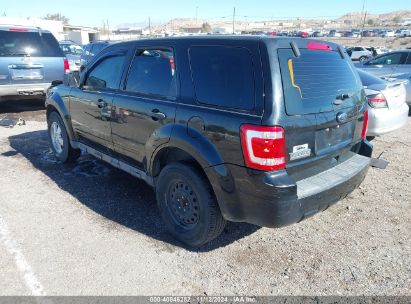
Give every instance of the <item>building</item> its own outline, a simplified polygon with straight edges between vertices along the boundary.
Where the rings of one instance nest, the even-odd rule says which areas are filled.
[[[200,27],[181,27],[180,30],[180,32],[184,33],[193,34],[198,34],[202,32],[202,28]]]
[[[92,41],[100,39],[99,36],[99,31],[95,29],[90,27],[78,26],[69,25],[65,25],[63,26],[64,30],[64,39],[73,41],[80,45],[84,45],[89,43]]]

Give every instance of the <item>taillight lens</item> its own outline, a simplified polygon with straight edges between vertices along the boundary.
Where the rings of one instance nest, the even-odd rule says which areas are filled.
[[[368,126],[368,121],[369,119],[368,114],[368,110],[364,112],[363,123],[363,127],[362,131],[361,136],[363,139],[366,137]]]
[[[386,108],[388,107],[387,102],[385,96],[381,93],[376,94],[367,96],[368,103],[371,107],[376,108]]]
[[[70,71],[70,67],[69,62],[67,58],[65,58],[64,61],[64,70],[67,75]]]
[[[283,128],[278,126],[271,127],[243,124],[240,129],[242,149],[245,162],[245,165],[250,168],[266,171],[277,170],[285,168],[286,164],[286,150],[285,133]]]

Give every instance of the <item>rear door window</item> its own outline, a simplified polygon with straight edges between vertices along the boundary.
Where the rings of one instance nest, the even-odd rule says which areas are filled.
[[[334,101],[343,94],[347,94],[352,97],[344,101],[344,107],[348,107],[363,102],[359,96],[362,88],[360,80],[347,60],[341,58],[338,52],[334,51],[323,51],[300,49],[301,57],[296,57],[291,49],[279,49],[278,54],[281,70],[286,110],[289,115],[296,115],[309,114],[334,111]]]
[[[129,92],[148,95],[152,95],[162,97],[176,97],[176,76],[173,50],[168,49],[139,49],[136,53],[134,57],[129,71],[125,90]]]
[[[64,55],[57,41],[51,33],[16,31],[0,31],[0,57],[19,57],[23,56],[40,57],[63,57]]]
[[[190,61],[196,96],[198,102],[219,107],[246,110],[251,110],[255,108],[255,89],[252,56],[249,50],[245,48],[239,47],[211,46],[195,46],[190,48]]]

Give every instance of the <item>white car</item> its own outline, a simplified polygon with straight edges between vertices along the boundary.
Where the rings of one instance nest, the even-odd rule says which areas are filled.
[[[384,30],[386,31],[382,31],[380,35],[382,37],[395,37],[395,31],[391,30]]]
[[[372,57],[372,52],[370,51],[365,47],[360,46],[358,47],[351,47],[346,49],[347,52],[353,61],[355,61],[357,60],[361,62],[364,62]]]
[[[409,108],[406,102],[406,89],[403,81],[395,82],[388,82],[361,70],[357,69],[364,88],[365,93],[368,101],[368,112],[369,118],[367,136],[372,137],[382,135],[398,129],[404,126],[408,119]]]
[[[406,37],[411,36],[411,30],[407,29],[401,29],[403,30],[399,30],[395,35],[397,37],[402,38]]]

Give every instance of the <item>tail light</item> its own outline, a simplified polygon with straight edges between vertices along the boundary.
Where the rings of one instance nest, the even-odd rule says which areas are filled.
[[[368,110],[364,112],[363,124],[363,128],[361,133],[361,137],[364,139],[366,137],[368,126],[368,121],[369,119],[368,114]]]
[[[368,103],[371,107],[376,108],[386,108],[388,107],[386,98],[384,96],[381,92],[377,94],[367,96]]]
[[[242,149],[245,162],[245,165],[250,168],[266,171],[278,170],[286,167],[286,150],[285,133],[283,128],[278,126],[271,127],[243,124],[240,129]]]
[[[64,70],[67,75],[70,71],[70,67],[69,62],[67,58],[65,58],[64,61]]]

